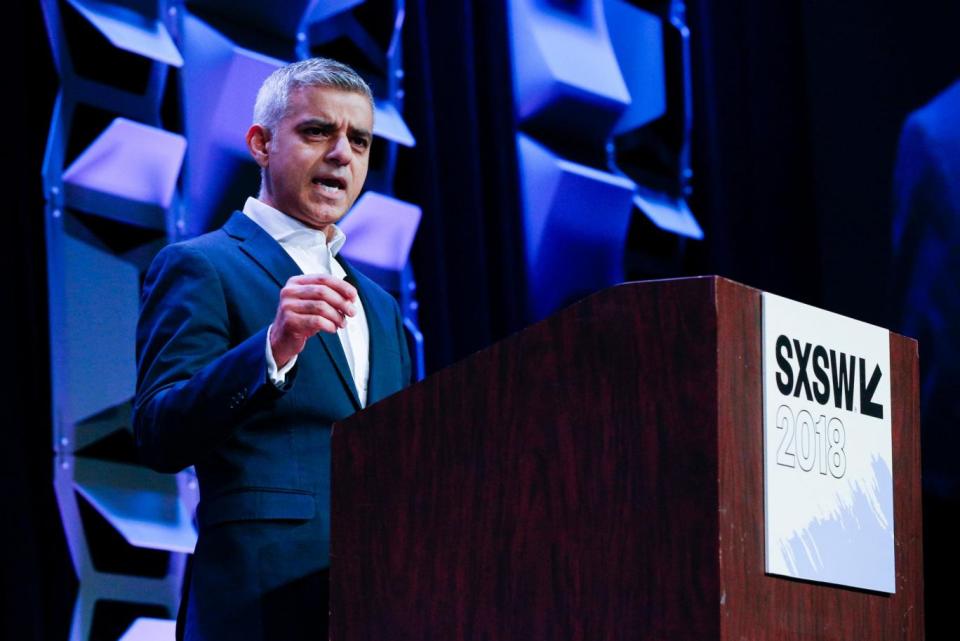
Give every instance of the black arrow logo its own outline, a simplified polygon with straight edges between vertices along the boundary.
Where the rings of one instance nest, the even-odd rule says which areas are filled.
[[[864,359],[860,357],[860,401],[861,413],[865,415],[880,419],[883,419],[883,406],[877,403],[872,400],[880,381],[882,377],[882,373],[879,365],[876,365],[868,384],[865,380],[865,374],[866,368]]]

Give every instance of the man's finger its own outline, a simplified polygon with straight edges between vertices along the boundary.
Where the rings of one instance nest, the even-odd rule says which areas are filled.
[[[357,299],[357,291],[353,286],[345,281],[330,275],[324,274],[307,274],[296,277],[298,284],[307,285],[325,285],[335,290],[346,298],[352,301]]]
[[[301,315],[321,316],[330,320],[341,327],[346,327],[346,314],[335,306],[324,300],[294,299],[287,302],[287,309],[291,312]]]
[[[327,317],[321,315],[292,313],[291,321],[298,328],[300,335],[313,335],[319,331],[323,331],[329,333],[334,333],[339,329],[339,324]]]
[[[353,302],[334,289],[324,285],[289,285],[285,288],[284,295],[285,298],[297,300],[306,300],[323,301],[327,303],[344,315],[353,316],[357,313]]]

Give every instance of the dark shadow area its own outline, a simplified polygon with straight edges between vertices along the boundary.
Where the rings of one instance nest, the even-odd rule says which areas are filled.
[[[4,175],[12,201],[0,249],[2,264],[2,298],[9,310],[3,316],[0,332],[7,338],[9,364],[3,387],[3,445],[0,449],[0,483],[4,488],[4,543],[0,556],[3,595],[0,599],[0,638],[39,641],[66,639],[77,585],[68,552],[53,489],[53,460],[49,366],[49,347],[44,227],[44,198],[40,172],[46,138],[58,83],[45,33],[39,3],[14,3],[8,7],[8,36],[3,39],[4,59],[12,61],[7,124],[11,153],[4,154]]]

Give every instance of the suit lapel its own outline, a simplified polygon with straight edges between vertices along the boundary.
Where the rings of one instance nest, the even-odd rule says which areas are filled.
[[[327,353],[334,363],[339,376],[342,382],[349,394],[352,402],[358,411],[362,408],[352,375],[350,371],[338,333],[319,332],[316,336],[326,349]]]
[[[270,275],[281,289],[291,277],[303,274],[297,264],[275,240],[257,224],[240,212],[235,212],[223,227],[224,231],[239,241],[239,248]],[[332,360],[341,382],[356,408],[361,409],[359,398],[339,337],[336,333],[319,332],[316,337],[322,344],[328,356]]]
[[[291,277],[303,274],[296,263],[270,235],[248,217],[236,211],[223,227],[228,234],[240,241],[239,248],[271,276],[281,289]]]
[[[338,258],[346,273],[351,283],[355,285],[364,308],[368,326],[369,344],[369,369],[367,406],[386,396],[387,384],[385,377],[386,370],[380,361],[384,358],[383,347],[388,344],[386,332],[382,322],[383,315],[371,299],[366,281],[353,267],[348,261],[342,258]]]

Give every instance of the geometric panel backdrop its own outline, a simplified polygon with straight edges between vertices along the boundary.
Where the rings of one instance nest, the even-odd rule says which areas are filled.
[[[375,136],[366,190],[343,224],[353,240],[345,254],[399,299],[419,378],[424,374],[423,339],[418,328],[416,286],[408,256],[421,216],[420,208],[393,197],[399,147],[416,143],[403,117],[401,30],[405,16],[403,0],[274,0],[41,0],[61,87],[53,113],[44,165],[57,495],[80,584],[72,638],[136,636],[161,629],[176,610],[185,555],[192,545],[196,484],[190,469],[174,477],[157,476],[137,465],[130,430],[130,404],[134,382],[133,337],[142,273],[162,245],[214,229],[257,188],[258,172],[243,143],[256,89],[268,72],[287,61],[323,54],[350,64],[370,82],[375,97]],[[510,0],[508,8],[528,319],[542,318],[570,301],[623,279],[628,231],[639,219],[681,239],[704,236],[686,202],[689,191],[690,84],[688,38],[682,0]]]
[[[531,138],[521,133],[518,138],[519,166],[524,179],[521,183],[525,230],[525,252],[528,269],[528,289],[536,295],[530,300],[530,310],[536,318],[541,318],[591,292],[623,279],[623,247],[630,215],[634,186],[629,179],[564,159]]]
[[[134,336],[142,276],[154,255],[167,243],[212,230],[259,188],[259,171],[245,148],[244,134],[251,121],[255,93],[264,77],[283,62],[324,54],[350,64],[370,82],[376,102],[375,137],[366,192],[343,223],[354,242],[349,257],[400,300],[419,378],[424,375],[423,340],[417,324],[416,288],[408,255],[420,221],[420,208],[392,197],[398,145],[413,146],[416,140],[403,119],[401,31],[404,13],[402,0],[277,0],[273,2],[209,0],[40,0],[61,85],[54,108],[43,167],[46,213],[56,496],[79,586],[70,639],[171,639],[186,560],[195,543],[196,480],[191,468],[177,475],[160,475],[138,464],[131,431],[131,404],[135,382]]]
[[[686,204],[690,181],[689,148],[690,107],[687,32],[682,1],[630,2],[623,0],[510,0],[509,5],[515,110],[518,130],[517,147],[525,253],[528,320],[540,319],[579,297],[623,280],[627,233],[632,219],[639,215],[670,234],[699,239],[704,235]]]
[[[612,165],[636,182],[635,209],[662,230],[687,238],[703,239],[703,232],[685,202],[690,191],[690,131],[692,119],[689,32],[685,22],[685,9],[682,0],[631,3],[623,0],[606,0],[604,4],[613,44],[631,96],[631,104],[615,127],[611,141],[613,153]]]

